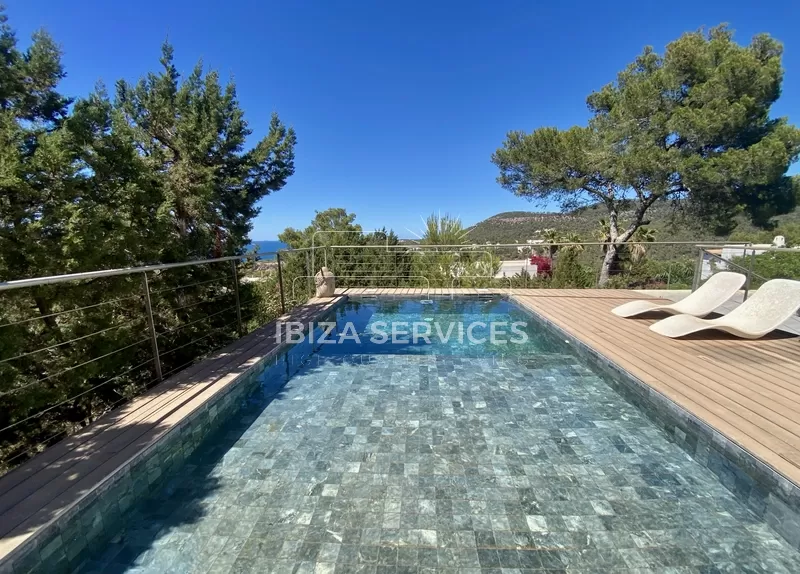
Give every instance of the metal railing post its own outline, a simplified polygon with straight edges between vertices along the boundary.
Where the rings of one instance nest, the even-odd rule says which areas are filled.
[[[147,277],[147,272],[142,272],[145,303],[150,334],[152,350],[154,358],[154,363],[158,382],[163,380],[161,363],[157,340],[157,335],[155,327],[149,288],[149,285]]]
[[[306,270],[307,282],[306,291],[308,297],[313,290],[312,283],[312,278],[311,256],[307,250],[305,254],[306,264]]]
[[[232,262],[231,260],[235,300],[237,319],[237,329],[240,336],[244,335],[241,313],[238,276],[237,263],[234,259]]]
[[[692,287],[692,291],[695,291],[699,286],[700,282],[702,278],[702,270],[704,258],[704,252],[705,252],[703,248],[699,248],[698,257],[695,269],[695,273],[693,279]]]
[[[281,263],[280,252],[276,252],[277,267],[278,273],[278,278],[280,295],[281,309],[282,314],[286,313],[285,312],[285,305],[284,292],[282,272],[282,267]]]
[[[754,263],[755,257],[755,248],[753,248],[751,253],[749,265],[748,270],[746,276],[746,280],[744,289],[743,302],[747,300],[749,292],[751,285]]]

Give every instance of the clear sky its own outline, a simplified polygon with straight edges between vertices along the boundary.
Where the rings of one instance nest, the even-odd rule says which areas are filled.
[[[439,211],[459,215],[468,225],[501,211],[534,209],[529,203],[499,188],[490,158],[508,130],[553,125],[564,128],[587,120],[585,97],[609,81],[649,43],[660,50],[683,32],[728,21],[743,44],[755,33],[768,32],[785,43],[783,96],[773,111],[800,123],[800,1],[732,0],[673,2],[640,0],[620,2],[467,0],[440,1],[262,0],[5,0],[11,22],[25,45],[33,30],[44,26],[62,46],[67,74],[61,90],[71,96],[84,96],[100,79],[110,85],[119,78],[133,80],[158,67],[160,45],[167,37],[175,45],[178,68],[187,74],[200,57],[206,65],[235,78],[240,99],[255,135],[264,134],[272,110],[297,130],[296,173],[283,190],[265,198],[251,238],[272,240],[285,226],[306,227],[316,210],[342,206],[355,213],[366,230],[386,225],[405,237],[421,228],[420,216]]]

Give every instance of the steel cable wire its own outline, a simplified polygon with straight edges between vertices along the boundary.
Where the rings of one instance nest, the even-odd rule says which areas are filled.
[[[54,409],[75,399],[85,395],[90,392],[108,384],[113,381],[153,361],[153,358],[150,358],[146,361],[134,366],[119,374],[106,380],[106,381],[94,386],[87,390],[73,396],[38,412],[12,424],[0,429],[0,434],[25,422],[38,417],[45,413]]]

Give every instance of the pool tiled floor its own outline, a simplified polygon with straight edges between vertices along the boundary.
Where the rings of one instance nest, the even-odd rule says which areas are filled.
[[[712,473],[698,464],[593,373],[568,355],[543,353],[532,357],[505,359],[423,355],[375,355],[315,356],[286,384],[270,379],[227,428],[208,440],[179,476],[171,478],[159,496],[139,505],[126,527],[81,570],[122,572],[431,573],[627,572],[698,573],[735,572],[800,573],[800,555],[733,498]]]

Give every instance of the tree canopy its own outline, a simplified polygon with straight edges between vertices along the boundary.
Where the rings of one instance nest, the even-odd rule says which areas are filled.
[[[222,85],[216,72],[204,72],[200,64],[184,79],[177,73],[170,44],[163,45],[160,69],[134,84],[118,81],[113,98],[101,86],[85,97],[74,100],[59,93],[59,83],[65,75],[59,47],[45,32],[35,33],[28,49],[21,49],[4,13],[0,10],[0,279],[6,280],[244,253],[259,199],[282,188],[294,170],[295,133],[273,114],[266,134],[251,147],[246,144],[251,133],[231,82]],[[154,382],[152,351],[145,339],[142,276],[120,276],[76,283],[62,283],[3,293],[0,311],[0,468],[23,460],[41,446],[87,423]],[[173,372],[237,334],[229,262],[181,268],[149,275],[164,374]],[[249,312],[252,285],[241,285],[243,313]]]
[[[734,43],[732,31],[723,25],[707,31],[688,33],[668,45],[662,56],[649,47],[618,75],[616,81],[589,95],[587,103],[592,115],[587,125],[563,130],[547,126],[528,133],[513,130],[491,159],[500,170],[499,183],[516,194],[543,203],[557,201],[566,209],[589,203],[601,203],[608,210],[609,244],[600,283],[605,283],[617,256],[617,247],[629,241],[646,221],[647,210],[659,200],[675,199],[705,220],[723,224],[742,211],[756,223],[767,226],[773,216],[791,211],[796,206],[799,184],[785,173],[800,151],[800,131],[784,118],[770,118],[770,107],[778,99],[783,75],[781,44],[767,35],[757,35],[747,47]],[[633,203],[633,215],[629,221],[618,221],[620,209]]]
[[[299,277],[313,275],[324,265],[336,275],[339,286],[376,286],[385,287],[398,284],[398,278],[407,276],[410,265],[399,246],[399,240],[395,232],[384,228],[364,233],[361,225],[355,222],[357,216],[343,208],[330,208],[316,212],[311,224],[302,230],[287,228],[279,235],[279,239],[294,249],[316,248],[313,255],[308,250],[296,253],[289,252],[283,256],[286,263],[284,274],[293,285],[300,286]]]
[[[295,134],[273,113],[267,134],[250,149],[246,149],[246,138],[251,134],[231,81],[222,87],[217,72],[205,73],[199,63],[184,81],[173,63],[173,47],[163,45],[160,73],[151,73],[134,85],[119,80],[113,101],[102,86],[70,107],[70,101],[56,91],[59,80],[64,76],[59,50],[48,34],[37,32],[28,51],[18,51],[15,37],[3,13],[0,34],[0,183],[4,194],[0,200],[0,275],[11,278],[241,253],[247,243],[253,217],[258,213],[257,201],[283,187],[294,171]]]

